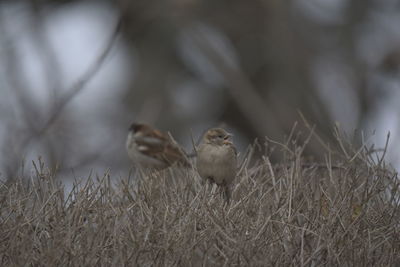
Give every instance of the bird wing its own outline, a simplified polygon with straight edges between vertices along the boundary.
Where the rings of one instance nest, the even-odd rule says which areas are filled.
[[[235,154],[236,157],[237,155],[237,150],[233,143],[232,142],[228,140],[224,140],[223,144],[230,147],[233,151]]]
[[[139,150],[140,151],[148,156],[152,157],[164,162],[169,165],[174,164],[172,163],[178,162],[184,166],[188,166],[190,165],[186,159],[182,151],[170,141],[171,140],[158,131],[154,131],[153,134],[137,138],[136,139],[136,143]]]

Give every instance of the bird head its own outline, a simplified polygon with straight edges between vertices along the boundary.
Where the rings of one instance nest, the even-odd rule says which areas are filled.
[[[220,145],[228,144],[232,144],[231,140],[232,134],[229,133],[224,130],[225,129],[219,128],[213,128],[209,130],[208,130],[205,135],[204,138],[204,142],[211,144]]]

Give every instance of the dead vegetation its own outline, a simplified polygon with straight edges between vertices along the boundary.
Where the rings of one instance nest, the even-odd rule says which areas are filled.
[[[267,155],[257,161],[251,160],[252,151],[245,155],[234,191],[234,199],[227,207],[215,188],[199,185],[195,170],[169,169],[163,172],[148,174],[138,173],[131,178],[115,179],[108,174],[96,178],[90,177],[75,186],[68,196],[54,174],[41,162],[36,162],[34,175],[29,179],[20,178],[0,186],[0,265],[7,266],[255,266],[400,266],[400,237],[399,180],[396,173],[386,166],[383,160],[364,147],[358,150],[349,149],[342,143],[342,156],[336,156],[333,164],[330,152],[324,161],[306,163],[302,155],[304,148],[292,141],[282,145],[273,144],[273,148],[283,152],[283,161],[272,165]]]

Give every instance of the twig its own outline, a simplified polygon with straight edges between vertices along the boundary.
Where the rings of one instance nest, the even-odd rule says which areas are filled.
[[[44,134],[54,123],[58,118],[65,106],[84,89],[86,85],[91,79],[100,69],[100,67],[104,64],[105,60],[109,54],[117,38],[120,31],[121,25],[121,20],[119,20],[114,31],[106,45],[103,51],[97,59],[88,69],[76,83],[72,86],[70,90],[61,95],[57,105],[54,108],[52,112],[50,117],[38,133],[39,136]]]
[[[197,150],[195,142],[193,136],[193,132],[191,128],[190,130],[190,135],[193,148],[194,153],[190,154],[189,157],[191,156],[194,157],[197,155]]]
[[[387,152],[389,143],[390,135],[390,130],[387,135],[386,141],[385,144],[383,151],[383,154],[378,163],[378,164],[380,167],[384,159]]]
[[[255,131],[261,136],[263,136],[269,132],[275,137],[282,136],[283,134],[280,127],[278,127],[277,122],[272,113],[267,107],[262,97],[255,89],[244,73],[242,72],[238,66],[232,66],[223,56],[219,54],[205,38],[201,38],[201,34],[196,35],[194,33],[192,37],[206,57],[218,70],[226,82],[230,94],[237,105],[243,112]]]
[[[95,74],[99,71],[101,67],[104,63],[112,48],[117,38],[120,31],[121,25],[121,18],[117,24],[114,31],[102,52],[96,60],[73,86],[63,94],[60,97],[57,104],[53,108],[48,119],[41,128],[21,142],[20,150],[26,149],[31,144],[34,139],[39,140],[51,127],[56,121],[67,104],[82,91]]]
[[[330,153],[332,153],[332,151],[325,143],[319,135],[314,132],[313,135],[314,136],[315,136],[318,142]],[[306,127],[311,130],[314,127],[312,126],[311,126],[301,111],[298,111],[298,112]]]

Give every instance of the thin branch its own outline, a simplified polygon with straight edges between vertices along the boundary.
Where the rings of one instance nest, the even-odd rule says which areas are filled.
[[[101,68],[114,45],[120,31],[121,25],[121,20],[119,20],[112,34],[103,51],[95,61],[74,85],[68,90],[63,94],[62,93],[60,97],[57,104],[53,108],[48,119],[40,129],[31,135],[22,142],[22,148],[25,148],[35,139],[39,140],[51,127],[57,120],[61,114],[66,105],[84,89],[87,84]]]
[[[42,128],[38,131],[38,136],[43,135],[54,123],[56,121],[67,104],[83,90],[87,84],[101,68],[114,45],[120,31],[121,25],[121,20],[119,20],[114,31],[106,45],[103,51],[97,59],[88,69],[76,83],[72,86],[70,90],[61,95],[57,105],[54,108],[49,118]]]
[[[267,107],[263,98],[255,89],[245,74],[240,69],[240,67],[234,67],[221,55],[220,55],[206,39],[199,37],[202,34],[196,35],[194,34],[192,38],[195,41],[206,57],[218,70],[222,76],[223,76],[230,94],[237,105],[249,121],[259,136],[264,136],[268,133],[275,137],[283,136],[283,133],[278,126],[278,123],[271,111]]]
[[[30,145],[32,145],[34,140],[39,141],[59,118],[66,105],[72,101],[76,96],[86,88],[86,86],[98,72],[104,64],[112,49],[119,35],[122,21],[120,17],[116,26],[101,53],[97,58],[82,75],[77,82],[72,85],[70,89],[61,94],[56,102],[58,102],[51,109],[49,113],[50,114],[48,118],[42,126],[36,126],[36,123],[31,123],[38,120],[34,120],[31,118],[38,117],[38,109],[30,104],[31,102],[27,100],[25,93],[19,91],[17,95],[20,105],[26,103],[30,105],[28,108],[24,108],[25,112],[21,113],[25,116],[25,126],[28,125],[28,129],[33,132],[20,142],[15,148],[15,155],[19,155],[24,152],[28,151]],[[13,82],[14,80],[16,89],[21,89],[25,86],[19,81],[24,77],[14,77]],[[8,62],[16,62],[13,64],[17,64],[18,60],[13,61],[11,58]],[[16,166],[16,163],[10,163],[15,166]],[[16,72],[11,74],[14,75],[19,72]],[[14,158],[13,161],[18,159]]]
[[[327,151],[330,153],[334,153],[333,152],[330,148],[316,132],[313,132],[313,134],[316,138],[317,140],[325,149]],[[298,111],[298,112],[306,127],[311,131],[314,127],[313,125],[312,127],[305,117],[301,111]]]

